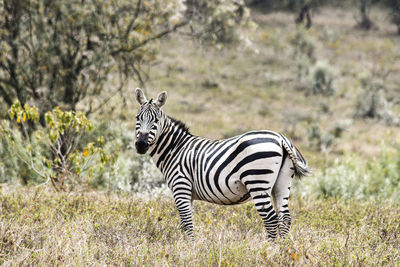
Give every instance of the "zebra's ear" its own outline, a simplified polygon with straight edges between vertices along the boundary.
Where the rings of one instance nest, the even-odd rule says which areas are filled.
[[[140,88],[136,88],[135,93],[137,102],[141,105],[145,103],[146,101],[147,103],[147,100],[143,92]]]
[[[164,91],[162,92],[158,95],[156,103],[158,107],[162,107],[166,102],[167,98],[167,93],[168,92]]]

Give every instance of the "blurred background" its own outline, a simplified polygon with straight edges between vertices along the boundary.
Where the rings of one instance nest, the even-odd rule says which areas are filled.
[[[134,98],[134,89],[141,86],[149,97],[155,98],[160,91],[166,90],[169,96],[164,110],[170,115],[186,123],[192,134],[217,139],[230,137],[250,130],[269,129],[286,134],[303,152],[315,174],[294,185],[295,195],[321,197],[332,196],[345,199],[399,199],[400,177],[400,0],[277,1],[261,0],[233,1],[127,0],[49,1],[4,0],[0,4],[0,135],[0,184],[5,185],[50,185],[58,191],[89,190],[128,191],[137,194],[154,194],[167,192],[162,177],[148,156],[138,156],[134,148],[135,114],[139,107]]]

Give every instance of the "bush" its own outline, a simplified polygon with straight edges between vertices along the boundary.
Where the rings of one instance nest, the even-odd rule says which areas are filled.
[[[375,119],[383,122],[388,125],[400,125],[399,117],[396,117],[392,110],[392,104],[387,100],[385,88],[382,83],[374,81],[376,82],[363,82],[364,89],[362,93],[358,96],[355,108],[355,117]]]
[[[387,5],[390,10],[391,22],[396,25],[398,33],[399,35],[400,33],[400,0],[385,0],[382,2]]]
[[[96,141],[92,140],[86,143],[81,143],[81,137],[93,128],[92,124],[81,112],[63,111],[56,107],[53,111],[45,113],[46,127],[41,127],[38,125],[39,117],[38,109],[27,104],[23,106],[18,102],[13,105],[9,111],[10,119],[17,124],[18,128],[14,128],[12,124],[4,122],[0,125],[0,129],[2,134],[2,142],[7,151],[9,156],[19,159],[10,163],[17,165],[17,169],[25,170],[19,166],[22,162],[31,172],[35,173],[32,180],[31,176],[26,176],[26,182],[35,183],[41,182],[48,183],[50,182],[56,190],[68,191],[73,189],[77,185],[85,185],[89,179],[93,177],[94,172],[98,169],[102,170],[106,164],[111,163],[115,160],[117,153],[106,154],[102,147],[106,141],[101,135]],[[29,131],[26,129],[28,124],[32,125],[30,129],[36,128],[35,130]]]
[[[313,68],[311,72],[310,83],[311,85],[309,90],[307,91],[314,95],[321,94],[321,95],[330,96],[334,94],[336,90],[334,84],[334,72],[332,68],[327,63],[318,61]]]
[[[95,140],[104,135],[105,143],[102,148],[107,155],[111,155],[118,152],[118,156],[113,164],[108,164],[102,169],[96,169],[91,180],[90,179],[89,184],[92,188],[101,189],[107,189],[111,191],[122,191],[148,194],[162,191],[165,187],[165,183],[162,175],[149,156],[138,155],[133,147],[135,132],[132,128],[131,122],[121,119],[116,118],[108,120],[103,119],[100,121],[93,121],[93,130],[83,136],[81,139],[84,144],[91,140]]]
[[[294,35],[290,38],[290,42],[293,48],[293,53],[296,64],[296,75],[297,81],[302,82],[304,78],[308,77],[310,71],[310,67],[314,64],[316,60],[315,55],[316,42],[313,38],[309,36],[305,28],[300,26],[299,26],[296,31]]]
[[[352,199],[361,200],[366,200],[370,199],[377,200],[381,200],[390,199],[394,201],[400,201],[400,144],[394,144],[391,149],[386,149],[377,159],[369,161],[363,160],[354,156],[350,156],[342,160],[336,160],[333,165],[325,170],[315,174],[313,177],[305,178],[297,182],[294,191],[304,197],[315,197],[320,198],[333,197],[348,200]]]
[[[304,28],[300,26],[290,41],[293,48],[293,52],[296,68],[296,87],[299,89],[305,90],[306,94],[332,96],[335,92],[334,80],[335,78],[335,70],[327,63],[322,61],[318,61],[315,55],[316,46],[316,42],[314,38],[312,38]]]
[[[41,176],[36,173],[27,165],[19,158],[14,155],[18,154],[22,154],[26,149],[26,144],[22,141],[22,137],[20,131],[16,130],[12,132],[13,138],[18,141],[13,143],[8,141],[3,130],[3,128],[11,128],[10,122],[3,122],[3,126],[0,125],[0,183],[6,183],[10,184],[21,183],[25,185],[29,183],[36,184],[44,182]],[[32,141],[32,150],[37,151],[36,153],[40,154],[43,153],[43,148],[37,144],[36,140],[34,138]]]
[[[326,132],[323,132],[320,128],[318,124],[311,124],[308,130],[307,134],[309,146],[319,151],[326,152],[330,151],[335,144],[335,141],[342,136],[342,133],[352,124],[352,120],[345,119],[339,121],[335,124],[333,128]]]

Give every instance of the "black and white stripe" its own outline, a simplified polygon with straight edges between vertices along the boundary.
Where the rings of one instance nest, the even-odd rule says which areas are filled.
[[[147,101],[141,89],[136,89],[136,97],[141,106],[137,116],[136,132],[137,136],[136,148],[139,153],[143,154],[149,151],[154,162],[163,174],[167,184],[172,191],[181,220],[181,225],[188,235],[193,238],[192,207],[192,200],[202,200],[223,205],[230,205],[242,203],[252,199],[259,214],[262,218],[270,239],[275,239],[278,234],[283,237],[287,235],[290,227],[291,221],[288,204],[291,182],[294,175],[307,175],[309,171],[306,161],[297,148],[293,146],[287,138],[276,132],[263,130],[250,132],[224,140],[212,140],[192,135],[184,124],[166,115],[160,107],[166,103],[166,92],[161,93],[156,101]]]

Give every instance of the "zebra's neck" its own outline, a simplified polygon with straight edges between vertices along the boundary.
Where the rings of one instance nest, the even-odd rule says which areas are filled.
[[[187,140],[194,136],[189,132],[187,127],[181,122],[171,117],[166,116],[164,125],[163,130],[156,142],[150,149],[150,154],[154,162],[159,169],[163,172],[167,166],[172,157],[178,153],[182,148],[185,144]]]

